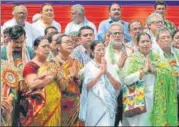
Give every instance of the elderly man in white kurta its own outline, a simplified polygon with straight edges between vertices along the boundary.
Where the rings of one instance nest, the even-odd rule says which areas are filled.
[[[26,21],[27,17],[27,8],[23,5],[17,5],[13,8],[12,15],[13,13],[13,18],[4,23],[3,28],[4,29],[8,28],[6,27],[11,27],[17,25],[23,26],[24,30],[25,28],[26,34],[26,43],[29,47],[33,47],[33,42],[35,38],[35,34],[34,36],[35,31],[33,30],[32,25],[28,22]]]
[[[83,6],[79,4],[75,4],[77,5],[73,5],[71,8],[72,20],[70,23],[68,23],[65,29],[65,34],[70,34],[72,32],[77,31],[77,33],[79,29],[84,26],[89,26],[94,29],[95,38],[97,41],[97,32],[96,27],[90,20],[89,22],[85,16],[85,12],[83,11],[85,11]]]

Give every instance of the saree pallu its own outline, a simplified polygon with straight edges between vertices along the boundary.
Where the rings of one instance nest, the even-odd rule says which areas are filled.
[[[36,91],[29,91],[25,93],[22,97],[21,104],[21,110],[20,117],[21,125],[24,126],[61,126],[61,106],[60,108],[61,102],[60,103],[61,97],[61,93],[58,85],[56,81],[51,81],[51,82],[44,87],[45,88],[34,90]],[[43,65],[45,66],[41,66],[38,70],[38,74],[40,75],[46,71],[48,71],[47,66]]]
[[[154,93],[154,101],[153,108],[151,116],[151,120],[152,126],[177,126],[178,123],[177,118],[177,80],[173,70],[168,64],[168,68],[167,66],[163,69],[161,68],[157,69],[157,77],[155,82]]]
[[[75,71],[79,72],[79,71],[82,67],[82,65],[76,60],[70,58],[70,59],[65,62],[61,67],[65,74],[66,79],[69,81],[69,85],[65,92],[62,93],[62,102],[61,100],[62,106],[62,126],[79,126],[83,124],[80,122],[79,121],[79,115],[80,97],[80,88],[78,83],[74,81],[70,81],[69,74],[70,76],[70,71]]]

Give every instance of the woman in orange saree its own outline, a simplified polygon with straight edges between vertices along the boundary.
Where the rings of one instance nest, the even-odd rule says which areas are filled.
[[[54,59],[58,61],[62,70],[64,71],[65,78],[67,79],[69,84],[65,92],[62,92],[62,99],[61,103],[62,113],[62,126],[80,126],[81,124],[78,117],[79,115],[80,96],[80,79],[78,75],[79,71],[82,67],[82,65],[76,60],[70,57],[70,55],[74,48],[74,45],[70,36],[66,35],[61,35],[57,40],[57,44],[59,44],[58,50],[58,54],[57,55]]]
[[[22,126],[61,126],[61,91],[64,87],[61,85],[66,83],[63,80],[63,70],[62,72],[60,68],[57,68],[56,63],[54,62],[47,63],[46,59],[49,53],[49,43],[47,39],[43,37],[40,37],[35,40],[34,44],[36,56],[24,67],[23,76],[27,85],[27,87],[21,99],[21,104],[20,121]]]

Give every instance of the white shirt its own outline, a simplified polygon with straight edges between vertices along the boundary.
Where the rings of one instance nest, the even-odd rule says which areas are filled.
[[[44,30],[45,32],[46,27],[44,23],[40,20],[37,21],[32,24],[33,27],[36,31],[36,37],[43,36],[45,35]],[[51,26],[53,26],[57,28],[58,32],[61,32],[61,27],[60,23],[59,23],[54,20],[53,19]]]
[[[1,37],[3,34],[3,30],[4,30],[2,25],[1,28]]]
[[[32,27],[32,26],[29,22],[25,21],[25,26],[24,27],[26,34],[26,40],[27,46],[28,46],[32,48],[33,47],[33,43],[35,39],[35,33],[34,35],[35,32]],[[15,19],[13,17],[12,19],[7,21],[8,22],[5,22],[3,26],[3,30],[7,28],[7,27],[11,27],[15,25],[18,25]]]
[[[65,29],[65,34],[70,34],[72,32],[77,31],[78,32],[81,27],[86,26],[91,26],[89,27],[93,28],[95,36],[95,40],[97,40],[97,33],[96,26],[94,25],[95,24],[89,21],[85,18],[83,22],[79,24],[74,23],[73,21],[67,24],[66,28]]]
[[[155,51],[159,51],[160,49],[160,47],[156,41],[156,38],[149,29],[145,32],[148,33],[150,35],[152,43],[152,50]]]

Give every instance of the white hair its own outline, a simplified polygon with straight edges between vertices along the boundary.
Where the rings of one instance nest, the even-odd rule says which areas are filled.
[[[22,5],[18,5],[14,7],[12,11],[12,15],[16,15],[14,14],[18,12],[17,11],[20,9],[18,8],[23,8],[27,13],[27,9],[26,6]]]
[[[70,8],[78,11],[78,12],[84,15],[84,7],[83,6],[79,4],[76,4],[74,5]]]
[[[158,41],[161,33],[165,32],[169,32],[170,36],[172,36],[170,29],[166,28],[167,27],[163,27],[159,29],[156,31],[155,37],[156,35],[156,40]]]
[[[122,32],[124,32],[122,23],[120,21],[112,23],[110,27],[109,28],[109,33],[111,29],[113,26],[119,26]]]
[[[151,24],[152,22],[152,20],[151,19],[155,17],[158,19],[159,18],[163,19],[163,17],[158,13],[155,12],[151,14],[147,17],[147,22],[146,20],[147,24]]]

